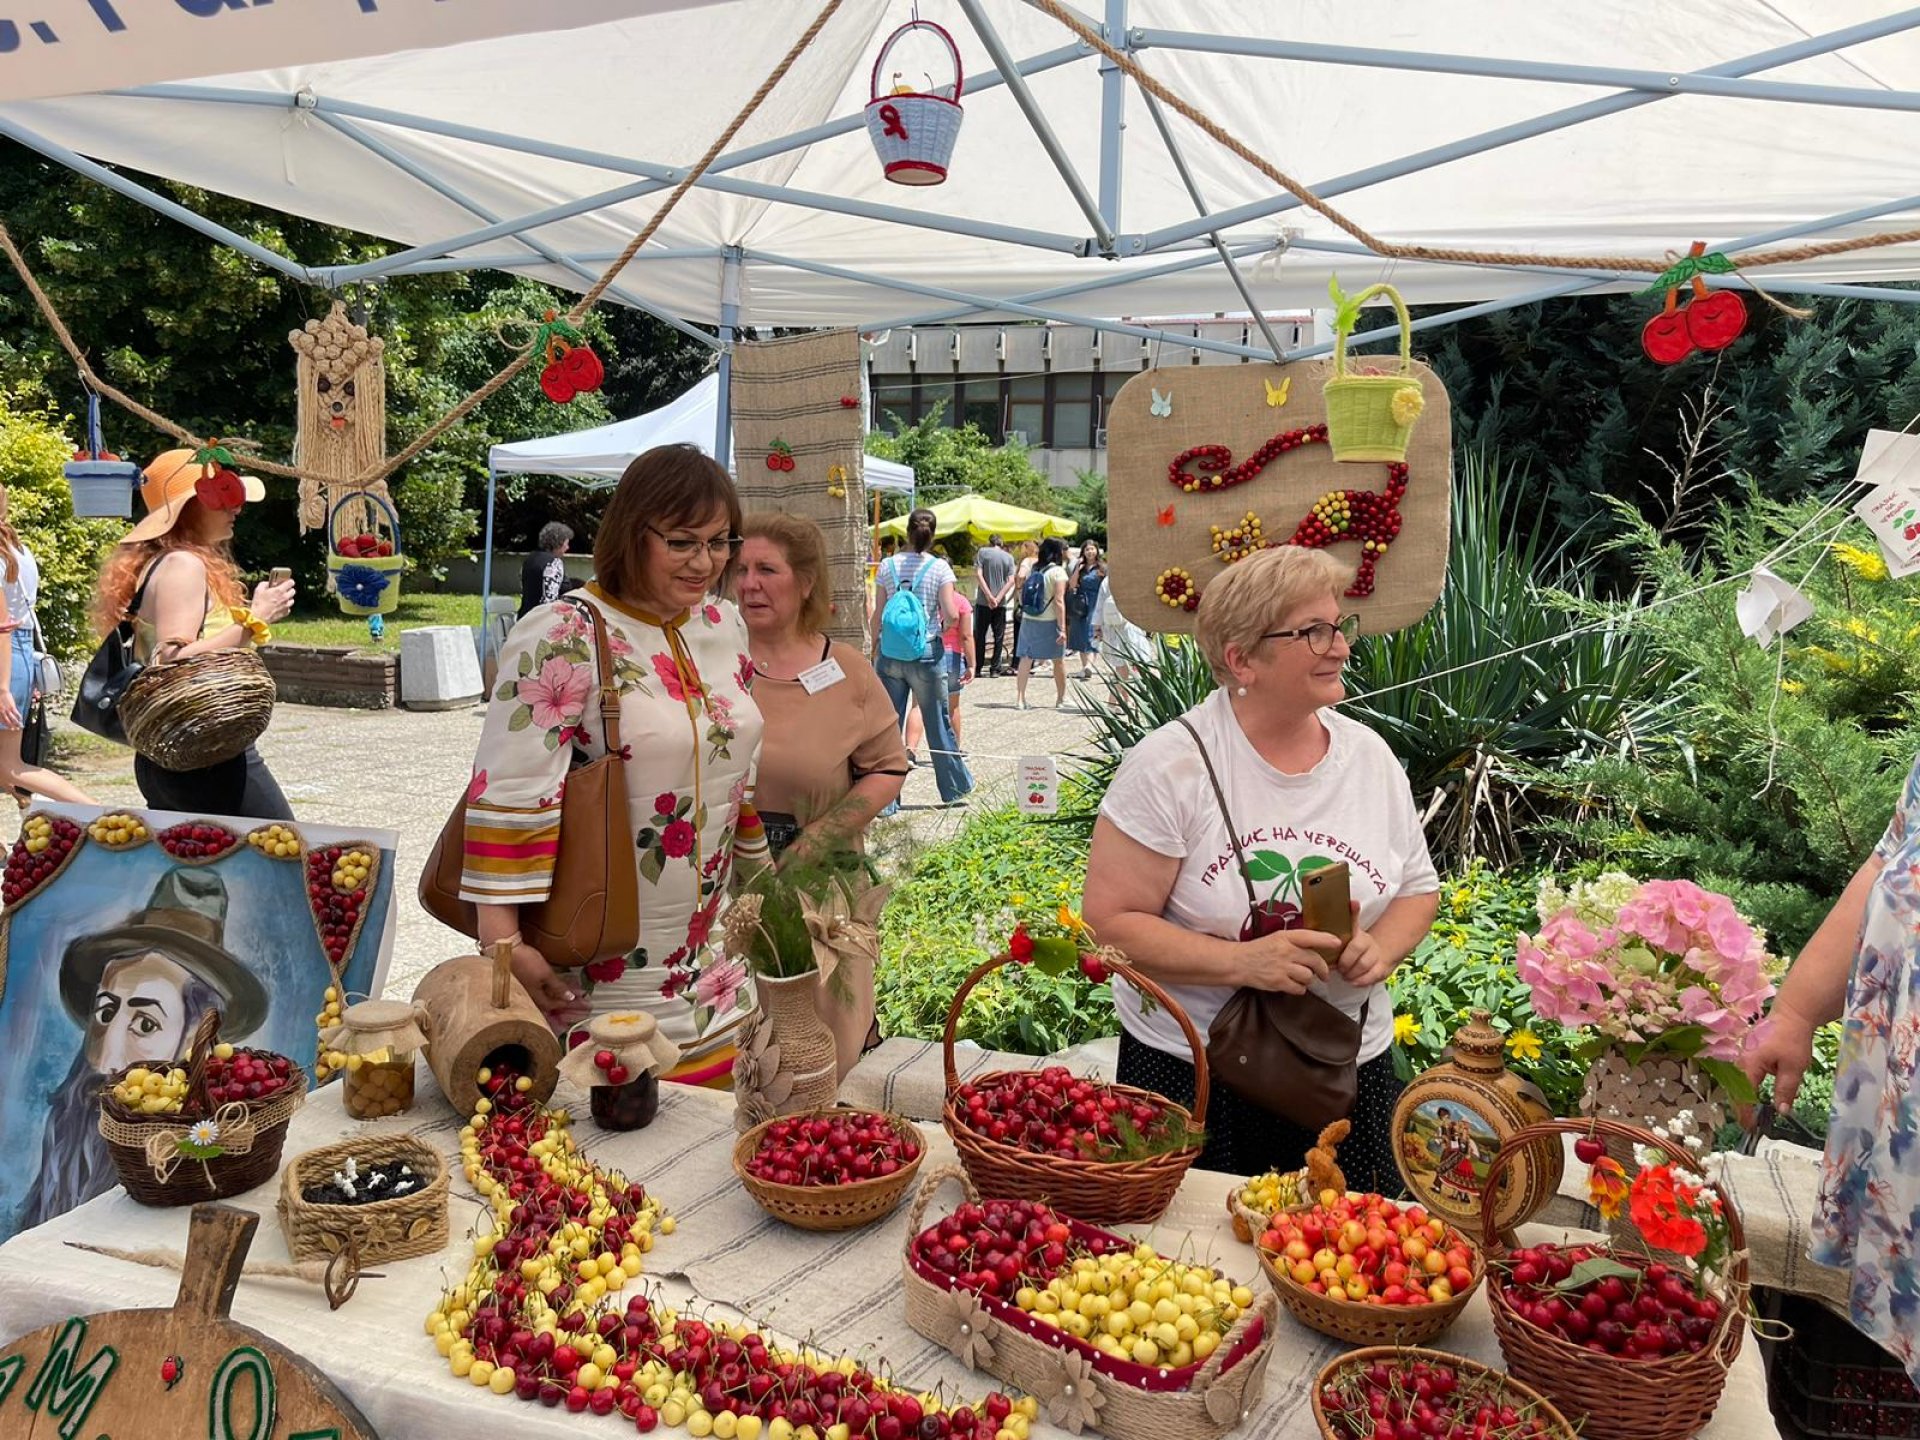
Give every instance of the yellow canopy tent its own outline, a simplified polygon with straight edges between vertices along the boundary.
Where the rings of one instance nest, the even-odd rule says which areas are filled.
[[[1064,538],[1073,536],[1077,530],[1076,521],[991,500],[976,494],[969,494],[931,507],[936,520],[936,535],[947,535],[966,530],[976,542],[983,542],[992,534],[998,534],[1003,540],[1018,541],[1052,536]],[[905,538],[907,517],[901,516],[880,523],[874,530],[878,537]]]

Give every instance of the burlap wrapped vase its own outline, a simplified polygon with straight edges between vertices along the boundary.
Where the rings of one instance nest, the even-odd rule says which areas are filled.
[[[816,1006],[817,973],[811,970],[795,977],[755,976],[759,1008],[743,1030],[739,1056],[735,1063],[736,1125],[742,1132],[775,1116],[830,1106],[838,1091],[835,1041]]]

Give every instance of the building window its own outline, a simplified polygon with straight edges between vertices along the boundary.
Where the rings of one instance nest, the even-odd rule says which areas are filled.
[[[976,426],[997,445],[1004,437],[1004,414],[1001,377],[996,374],[971,374],[958,377],[955,402],[950,421],[956,428],[971,424]]]
[[[1084,449],[1092,447],[1094,423],[1094,373],[1055,373],[1051,378],[1053,387],[1049,444],[1053,449]]]
[[[1028,374],[1008,381],[1008,430],[1023,432],[1028,446],[1039,447],[1046,443],[1046,376]]]
[[[917,390],[909,383],[873,385],[871,398],[874,428],[892,434],[912,425],[916,421],[915,405]]]
[[[1099,375],[1100,396],[1099,417],[1096,428],[1104,429],[1108,426],[1114,398],[1125,384],[1140,372],[1134,371],[1105,371]]]

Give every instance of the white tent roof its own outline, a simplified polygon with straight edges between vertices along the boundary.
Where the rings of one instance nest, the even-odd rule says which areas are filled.
[[[621,421],[532,440],[492,446],[489,452],[489,467],[497,474],[518,473],[577,477],[597,482],[592,488],[615,483],[634,457],[660,444],[689,443],[711,455],[716,432],[719,376],[711,373],[669,404],[653,411]],[[865,485],[871,490],[912,494],[916,474],[910,466],[868,455],[864,462]]]
[[[1480,0],[1475,5],[1306,0],[1081,0],[1077,10],[1116,15],[1138,61],[1236,135],[1390,241],[1596,256],[1592,273],[1380,261],[1175,115],[1167,117],[1176,145],[1264,309],[1323,304],[1330,270],[1350,288],[1390,277],[1415,301],[1469,300],[1620,285],[1604,259],[1781,236],[1889,233],[1918,224],[1912,157],[1920,148],[1920,18],[1868,0]],[[1202,314],[1245,309],[1195,225],[1195,201],[1139,93],[1023,0],[921,0],[919,12],[954,32],[972,87],[949,184],[917,191],[886,183],[860,123],[878,45],[906,13],[901,0],[849,0],[621,280],[618,295],[698,322],[720,322],[728,256],[740,265],[740,323],[878,326],[969,313],[965,300],[1025,297],[1024,317]],[[663,9],[671,0],[602,0],[630,18],[358,58],[289,43],[275,67],[140,90],[0,104],[0,131],[67,159],[73,151],[425,248],[409,259],[437,268],[501,264],[581,289],[648,218],[817,12],[809,0],[732,0]],[[1907,243],[1764,271],[1761,284],[1791,294],[1808,282],[1902,280],[1920,271],[1920,245]],[[1104,243],[991,62],[986,35],[1002,41],[1087,193],[1112,220]],[[915,36],[888,63],[908,81],[945,80],[944,54]],[[330,285],[372,273],[352,267],[304,273]],[[573,204],[518,236],[512,221]],[[218,19],[232,29],[281,7]]]

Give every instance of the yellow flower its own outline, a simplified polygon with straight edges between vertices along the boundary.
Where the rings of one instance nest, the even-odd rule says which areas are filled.
[[[1390,405],[1393,422],[1403,427],[1412,425],[1424,410],[1424,397],[1419,385],[1408,385],[1397,389],[1392,396]]]
[[[1009,903],[1015,907],[1024,906],[1027,902],[1027,896],[1022,892],[1014,892],[1009,897]]]
[[[1791,679],[1783,679],[1780,683],[1780,690],[1790,694],[1798,694],[1804,692],[1805,686],[1803,682]]]
[[[1590,1201],[1603,1217],[1609,1221],[1617,1219],[1630,1193],[1630,1185],[1619,1162],[1605,1155],[1591,1165],[1589,1176],[1589,1191]]]
[[[1539,1037],[1529,1029],[1523,1028],[1511,1033],[1506,1042],[1506,1048],[1515,1058],[1524,1061],[1537,1061],[1543,1053],[1543,1044]]]
[[[1463,949],[1466,947],[1466,943],[1464,934],[1456,932],[1451,937],[1451,943],[1454,948]]]
[[[1063,904],[1057,908],[1056,918],[1061,926],[1071,934],[1077,934],[1085,928],[1084,923],[1067,905]]]
[[[1882,555],[1877,550],[1867,550],[1845,543],[1835,543],[1830,547],[1835,559],[1862,579],[1873,582],[1883,581],[1889,578],[1889,571]]]
[[[1417,1038],[1421,1029],[1420,1024],[1409,1015],[1402,1014],[1394,1017],[1393,1028],[1393,1041],[1403,1046],[1410,1046]]]

